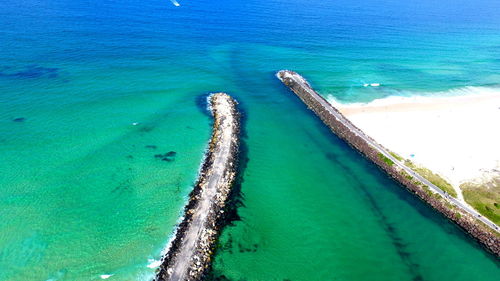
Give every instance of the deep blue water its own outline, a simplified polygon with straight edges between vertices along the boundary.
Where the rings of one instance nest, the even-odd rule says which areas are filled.
[[[286,92],[273,75],[279,69],[293,69],[306,76],[320,93],[334,96],[342,102],[363,102],[392,95],[460,94],[463,87],[482,86],[497,89],[500,84],[500,0],[340,1],[299,0],[239,1],[180,0],[178,8],[169,1],[2,0],[0,4],[0,216],[0,280],[98,280],[102,274],[113,274],[113,280],[148,279],[155,271],[146,266],[158,258],[174,228],[201,161],[210,130],[210,120],[195,103],[200,95],[223,90],[238,98],[247,115],[249,160],[242,191],[246,194],[241,220],[223,234],[223,243],[231,237],[250,250],[234,255],[222,252],[216,257],[215,271],[234,280],[331,280],[408,280],[420,276],[425,280],[494,280],[499,274],[498,263],[455,227],[406,194],[337,139],[326,134],[324,128]],[[168,165],[155,161],[153,154],[175,150],[177,159]],[[394,236],[409,245],[394,250]],[[381,83],[381,87],[362,87],[366,83]],[[260,245],[254,254],[248,256],[254,244]],[[323,262],[309,261],[318,254]],[[397,230],[387,233],[388,224]],[[410,257],[401,259],[401,250]],[[408,264],[421,269],[410,271]]]

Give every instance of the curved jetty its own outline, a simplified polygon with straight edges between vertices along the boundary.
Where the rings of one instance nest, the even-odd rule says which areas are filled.
[[[342,114],[315,91],[303,77],[295,72],[287,70],[282,70],[277,73],[277,77],[299,97],[334,133],[377,165],[394,179],[448,218],[456,223],[494,254],[500,257],[500,236],[498,226],[475,211],[449,195],[391,155],[389,151],[375,141],[354,125]]]
[[[226,205],[236,174],[239,145],[240,116],[236,108],[237,102],[226,93],[217,93],[209,96],[209,103],[214,119],[212,135],[202,168],[185,210],[184,218],[177,229],[175,236],[171,242],[164,257],[155,279],[156,281],[171,280],[200,280],[205,275],[210,263],[215,244],[223,221]]]

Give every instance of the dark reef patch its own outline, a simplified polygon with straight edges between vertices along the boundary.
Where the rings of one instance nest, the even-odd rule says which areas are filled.
[[[0,77],[13,78],[29,79],[40,78],[57,78],[59,75],[59,68],[50,68],[44,67],[37,65],[29,65],[21,69],[17,69],[12,67],[5,66],[0,68]]]
[[[231,254],[233,254],[233,239],[231,233],[230,234],[229,232],[227,241],[224,243],[220,242],[219,245],[220,250],[222,251],[226,251],[230,253]]]
[[[151,132],[154,128],[154,126],[150,125],[144,125],[139,127],[139,132],[145,132],[143,133]]]
[[[161,159],[159,160],[164,161],[170,162],[175,160],[175,157],[177,153],[174,151],[169,151],[169,152],[162,154],[156,154],[153,156],[157,159]]]
[[[256,252],[258,248],[258,244],[253,244],[249,247],[245,247],[243,244],[239,243],[238,244],[239,251],[240,253],[251,252]]]
[[[12,119],[13,122],[16,122],[20,123],[26,121],[26,118],[23,117],[20,117]]]
[[[131,191],[132,187],[130,184],[131,183],[127,180],[124,181],[120,183],[112,189],[111,193],[113,193],[122,194],[122,193]]]
[[[152,149],[157,149],[157,146],[155,145],[146,145],[145,148]]]

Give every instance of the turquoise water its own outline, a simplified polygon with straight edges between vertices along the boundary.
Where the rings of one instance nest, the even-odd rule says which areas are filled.
[[[483,0],[470,3],[460,0],[410,2],[369,0],[364,3],[334,1],[180,1],[180,8],[167,1],[20,1],[6,0],[0,4],[0,209],[0,280],[100,280],[101,274],[114,274],[107,280],[148,280],[155,270],[146,266],[159,258],[178,219],[201,162],[211,126],[200,96],[213,91],[225,91],[238,98],[245,113],[248,156],[242,188],[244,206],[239,209],[241,219],[224,230],[214,264],[214,276],[240,280],[494,280],[500,275],[499,262],[452,225],[399,187],[329,132],[274,76],[276,70],[287,68],[301,72],[323,95],[333,95],[342,102],[368,101],[391,95],[427,95],[437,92],[459,93],[464,86],[498,87],[500,83],[500,2]],[[154,154],[177,151],[174,162],[159,161]],[[382,87],[363,87],[363,83],[381,83]]]

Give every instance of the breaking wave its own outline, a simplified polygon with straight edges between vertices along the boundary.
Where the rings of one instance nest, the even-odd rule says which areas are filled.
[[[425,103],[434,101],[437,99],[445,99],[453,97],[469,97],[473,96],[477,97],[500,96],[500,87],[465,86],[467,87],[452,89],[444,91],[437,91],[433,92],[429,91],[413,91],[389,89],[383,89],[391,95],[386,97],[372,100],[372,101],[364,103],[360,102],[350,103],[344,103],[337,100],[332,94],[328,94],[326,98],[333,106],[346,108],[347,107],[372,106],[380,106],[404,103]]]

